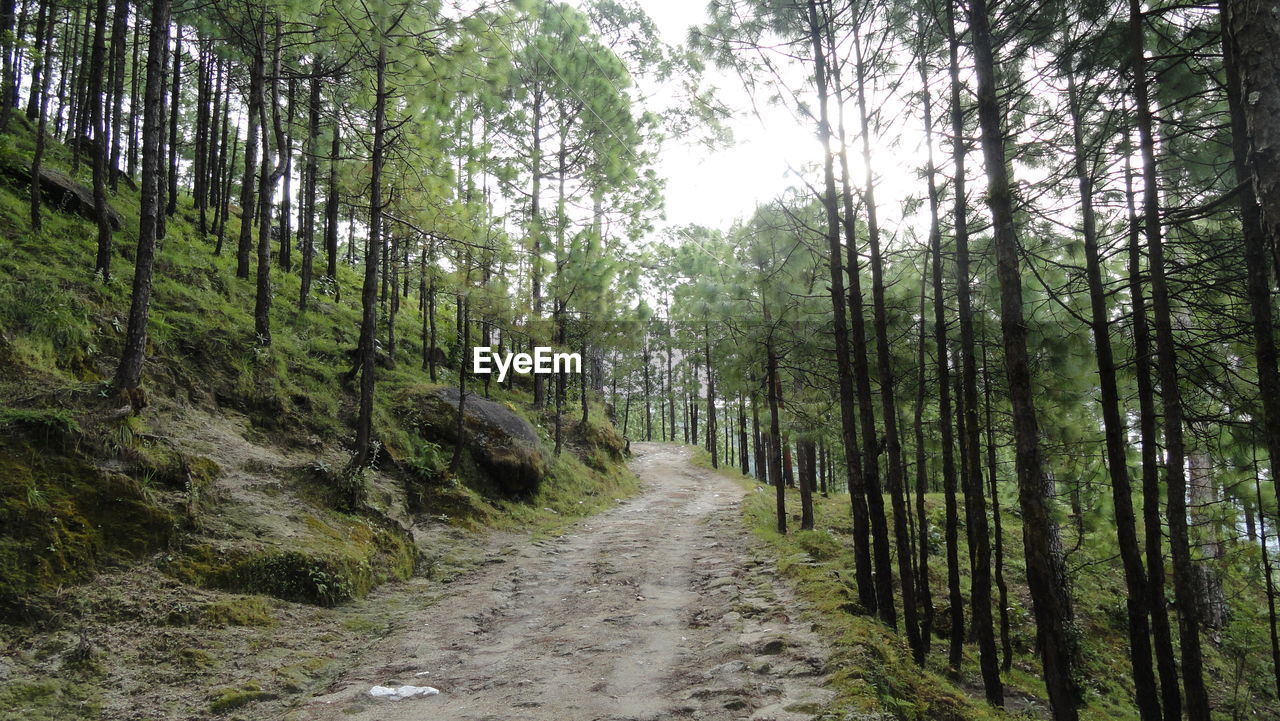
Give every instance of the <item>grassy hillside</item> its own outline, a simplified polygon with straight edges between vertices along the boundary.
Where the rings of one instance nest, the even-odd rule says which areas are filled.
[[[502,497],[468,455],[456,477],[443,472],[450,450],[424,440],[413,423],[414,400],[433,390],[422,364],[416,296],[402,301],[394,369],[379,369],[374,426],[380,448],[375,467],[362,476],[364,501],[343,486],[355,412],[355,384],[344,382],[358,334],[360,269],[341,265],[336,283],[317,282],[308,313],[297,312],[298,275],[273,269],[272,345],[260,346],[253,333],[254,283],[234,277],[236,218],[228,225],[225,252],[214,256],[215,238],[196,233],[196,215],[184,196],[158,252],[144,388],[148,405],[139,416],[121,412],[108,386],[125,331],[138,212],[136,194],[123,184],[110,203],[123,217],[108,283],[92,274],[96,228],[82,217],[46,206],[41,233],[30,232],[28,187],[6,181],[0,183],[0,401],[0,718],[195,718],[207,713],[260,718],[264,707],[323,683],[344,653],[385,632],[399,615],[430,601],[433,586],[474,561],[475,542],[459,530],[484,525],[549,530],[633,490],[633,480],[621,465],[621,441],[597,404],[588,428],[568,427],[569,451],[552,462],[546,481],[528,498]],[[0,135],[0,165],[28,165],[33,140],[16,115],[9,135]],[[493,388],[493,398],[534,423],[545,442],[547,419],[531,408],[526,390]],[[88,165],[74,169],[68,148],[54,144],[45,161],[89,184]],[[452,306],[446,298],[439,305],[439,337],[453,338]],[[456,372],[445,367],[439,382],[456,385]],[[406,582],[379,592],[386,581]]]
[[[838,698],[830,718],[848,718],[847,714],[890,714],[889,718],[935,721],[983,721],[1002,718],[1049,718],[1035,644],[1035,631],[1026,582],[1019,521],[1014,498],[1003,503],[1005,575],[1009,586],[1011,635],[1014,651],[1012,669],[1005,674],[1007,713],[996,712],[984,703],[975,643],[965,646],[964,674],[953,678],[946,666],[948,629],[945,563],[943,541],[944,508],[941,494],[926,495],[932,539],[930,575],[936,618],[930,656],[924,671],[915,666],[905,641],[874,618],[858,614],[848,495],[815,496],[816,530],[799,532],[799,491],[788,489],[787,506],[796,515],[786,536],[775,531],[774,491],[729,469],[721,471],[754,489],[744,504],[744,522],[775,551],[780,571],[793,580],[814,610],[814,621],[837,648],[830,669]],[[1083,539],[1064,529],[1084,661],[1083,683],[1087,696],[1081,719],[1117,721],[1137,719],[1128,660],[1123,577],[1116,554],[1113,528],[1086,529]],[[1215,719],[1280,718],[1270,665],[1265,596],[1257,581],[1258,555],[1256,544],[1240,542],[1226,549],[1225,562],[1217,567],[1231,611],[1227,625],[1206,648],[1206,677],[1215,681],[1210,685]],[[968,599],[968,567],[961,507],[961,582]],[[710,465],[704,452],[701,463]]]

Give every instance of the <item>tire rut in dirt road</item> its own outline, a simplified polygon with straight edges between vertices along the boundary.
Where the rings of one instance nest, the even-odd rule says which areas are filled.
[[[795,598],[779,581],[758,542],[744,529],[738,508],[744,489],[722,476],[691,466],[688,449],[662,444],[636,444],[632,468],[642,481],[642,493],[576,525],[558,539],[530,543],[525,539],[490,549],[487,566],[461,581],[414,625],[387,638],[329,690],[289,717],[308,721],[442,719],[453,721],[575,721],[663,719],[675,717],[793,721],[811,718],[831,696],[821,685],[827,651],[800,616]],[[372,698],[371,686],[433,685],[441,695],[395,700]]]

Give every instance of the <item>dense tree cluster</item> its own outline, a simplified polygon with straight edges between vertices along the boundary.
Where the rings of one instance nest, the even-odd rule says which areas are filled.
[[[1274,609],[1269,554],[1274,551],[1277,372],[1272,302],[1278,272],[1271,188],[1276,89],[1275,12],[1256,3],[1178,4],[909,3],[738,0],[710,5],[711,21],[693,32],[694,44],[758,95],[786,107],[817,136],[821,162],[796,173],[803,184],[724,233],[689,227],[674,237],[660,283],[671,309],[653,321],[637,366],[620,366],[625,406],[643,396],[645,437],[685,438],[708,446],[712,463],[732,463],[777,487],[777,528],[787,530],[786,486],[799,487],[801,529],[812,528],[812,492],[848,488],[859,608],[902,632],[918,663],[928,658],[940,608],[946,611],[949,667],[959,673],[965,643],[974,641],[987,701],[1004,706],[1003,680],[1013,657],[1003,526],[1016,515],[1041,667],[1054,719],[1076,719],[1088,693],[1083,630],[1074,607],[1072,552],[1104,530],[1128,594],[1123,614],[1134,706],[1143,720],[1197,718],[1244,707],[1212,689],[1204,663],[1207,644],[1222,648],[1233,610],[1220,576],[1243,555],[1251,586],[1262,586]],[[888,206],[882,200],[891,166],[908,162],[918,145],[915,188]],[[925,496],[942,492],[941,528],[932,528]],[[1280,689],[1274,610],[1270,619],[1271,666]],[[930,588],[930,566],[945,565],[946,590]],[[1267,630],[1250,636],[1262,658]],[[683,358],[677,377],[663,367]]]
[[[447,5],[434,2],[326,2],[302,5],[265,0],[229,0],[196,4],[101,2],[20,2],[0,12],[4,35],[3,122],[24,111],[37,138],[31,177],[38,180],[49,137],[72,148],[74,169],[91,163],[98,238],[95,273],[111,282],[117,230],[110,204],[123,183],[138,193],[140,208],[131,309],[113,389],[140,406],[153,276],[170,217],[188,212],[214,255],[233,254],[236,276],[255,286],[254,334],[260,347],[270,346],[278,273],[298,274],[297,313],[306,313],[314,294],[336,295],[339,265],[363,268],[361,333],[348,380],[359,380],[359,410],[351,471],[365,467],[377,439],[372,416],[378,366],[397,364],[396,317],[415,289],[422,318],[422,367],[435,382],[439,364],[463,365],[463,349],[478,342],[512,348],[551,344],[587,349],[591,320],[611,315],[636,277],[621,272],[656,208],[659,185],[649,164],[667,125],[698,123],[697,112],[643,110],[632,72],[678,78],[696,95],[698,65],[691,54],[662,44],[651,21],[632,3],[600,2],[581,9],[558,3]],[[438,316],[451,304],[457,311],[449,339],[437,331]],[[556,378],[557,442],[568,380]],[[43,193],[31,193],[32,228],[40,229]],[[540,377],[534,402],[540,408],[549,403]]]
[[[91,171],[95,277],[111,283],[122,255],[133,263],[131,305],[111,390],[141,409],[152,284],[170,218],[187,215],[212,256],[233,256],[237,280],[254,291],[254,341],[269,349],[280,274],[298,274],[297,314],[312,312],[317,295],[336,296],[341,265],[362,271],[361,308],[360,336],[346,381],[358,383],[351,478],[377,456],[374,401],[380,369],[409,360],[395,318],[416,299],[423,373],[435,383],[447,364],[467,391],[466,350],[476,344],[516,350],[545,344],[581,352],[586,368],[578,384],[564,373],[531,381],[534,407],[552,415],[557,453],[566,406],[576,399],[586,422],[593,392],[607,399],[624,436],[705,445],[713,465],[733,466],[774,486],[778,531],[792,530],[787,487],[798,490],[800,530],[815,528],[814,496],[847,492],[857,610],[901,631],[916,663],[927,665],[941,636],[955,674],[973,642],[986,701],[1001,707],[1015,655],[1011,615],[1022,606],[1004,576],[1015,563],[1025,568],[1036,650],[1054,719],[1072,721],[1088,698],[1086,633],[1077,622],[1072,552],[1104,532],[1126,591],[1123,626],[1135,707],[1143,721],[1199,720],[1250,709],[1214,690],[1205,670],[1206,646],[1240,645],[1241,676],[1263,631],[1235,629],[1222,575],[1243,565],[1269,602],[1270,669],[1280,698],[1280,652],[1273,587],[1280,394],[1273,297],[1280,271],[1280,16],[1270,3],[1224,0],[1218,5],[936,1],[716,0],[689,51],[665,46],[639,6],[615,0],[446,5],[432,0],[372,2],[13,0],[0,5],[0,132],[26,123],[34,138],[29,216],[34,233],[48,215],[40,178],[51,138]],[[795,170],[798,186],[730,228],[672,227],[642,252],[662,188],[651,167],[664,133],[715,127],[716,104],[698,80],[705,60],[736,74],[754,96],[787,108],[818,142],[820,162]],[[646,111],[638,76],[682,88],[677,107]],[[121,229],[111,201],[125,191],[138,194],[138,225]],[[884,178],[914,157],[911,192],[898,198]],[[1010,516],[1021,530],[1022,559],[1004,557]],[[119,233],[137,239],[132,253],[117,247]]]

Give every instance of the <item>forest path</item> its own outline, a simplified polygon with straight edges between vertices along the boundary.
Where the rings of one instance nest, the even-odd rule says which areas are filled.
[[[496,539],[479,570],[455,582],[446,596],[422,613],[420,621],[382,641],[323,694],[288,716],[310,721],[345,719],[485,721],[615,721],[678,718],[792,721],[810,719],[832,695],[821,686],[827,651],[800,615],[798,604],[740,518],[743,488],[719,474],[691,465],[689,449],[656,443],[636,443],[631,468],[642,480],[641,494],[574,525],[562,537],[530,543],[526,537]],[[392,700],[369,695],[373,685],[403,685],[438,687],[440,695]]]

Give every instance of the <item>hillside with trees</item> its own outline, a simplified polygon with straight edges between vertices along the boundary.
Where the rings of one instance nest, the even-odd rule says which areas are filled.
[[[784,707],[785,718],[1226,720],[1280,716],[1280,635],[1276,613],[1280,376],[1273,302],[1280,273],[1280,15],[1271,3],[1045,3],[716,0],[673,43],[665,8],[636,1],[513,2],[209,0],[13,0],[0,9],[0,719],[314,718],[305,702],[349,677],[383,641],[470,600],[447,589],[508,558],[493,537],[532,554],[635,499],[667,487],[673,457],[650,442],[701,448],[695,460],[749,488],[739,513],[763,545],[749,546],[709,520],[762,588],[779,579],[818,638],[802,642],[829,697]],[[729,225],[666,219],[674,172],[700,172],[689,148],[725,155],[747,120],[808,150],[788,158],[787,187]],[[474,347],[505,353],[578,353],[581,372],[486,374],[472,370]],[[786,674],[744,659],[764,686],[716,705],[711,718],[755,718]],[[743,603],[689,611],[689,629],[745,621]],[[659,716],[700,714],[673,697]],[[751,193],[753,178],[709,178]],[[683,516],[645,518],[657,533]]]

